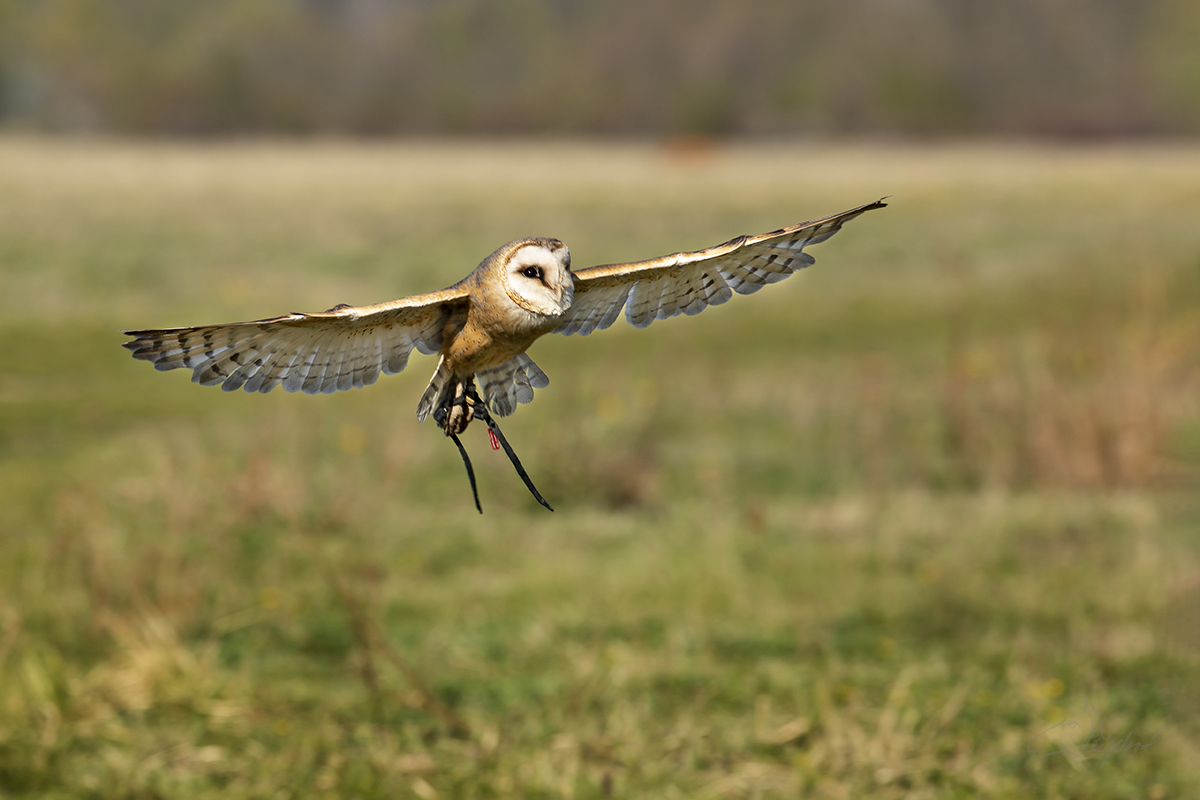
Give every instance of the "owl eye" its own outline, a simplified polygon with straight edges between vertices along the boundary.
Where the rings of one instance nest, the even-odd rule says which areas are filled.
[[[540,267],[530,266],[522,270],[521,274],[527,278],[541,280],[542,278],[542,271]]]

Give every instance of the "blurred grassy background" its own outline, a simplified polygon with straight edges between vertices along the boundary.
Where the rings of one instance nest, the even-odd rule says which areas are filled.
[[[60,131],[115,131],[140,134],[332,133],[361,135],[461,133],[791,135],[802,133],[1006,134],[1087,137],[1200,134],[1200,7],[1191,0],[902,0],[608,0],[602,3],[573,0],[83,0],[0,0],[0,125]]]
[[[1200,782],[1198,470],[1200,463],[1200,151],[1192,147],[664,145],[598,143],[216,144],[81,142],[10,138],[0,142],[0,794],[16,797],[601,797],[1184,797]],[[884,194],[893,200],[814,250],[818,265],[783,284],[699,316],[536,344],[531,353],[552,381],[504,427],[556,514],[538,508],[478,429],[470,434],[486,515],[476,515],[455,449],[413,413],[434,361],[415,357],[405,374],[338,396],[224,394],[130,360],[117,329],[228,321],[386,299],[449,285],[500,243],[525,234],[562,237],[579,267],[699,247],[845,209]],[[1082,747],[1095,718],[1107,735],[1154,743],[1101,762],[1050,754],[1049,738]]]

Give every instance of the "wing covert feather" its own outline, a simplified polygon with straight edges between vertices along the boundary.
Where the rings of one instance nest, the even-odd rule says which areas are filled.
[[[623,310],[628,321],[638,328],[680,314],[694,315],[708,307],[726,302],[736,293],[751,294],[815,262],[811,255],[802,251],[806,246],[823,242],[839,230],[844,223],[866,212],[887,205],[881,200],[836,215],[753,236],[739,236],[727,242],[699,251],[678,253],[640,262],[597,266],[576,271],[574,302],[555,333],[584,335],[611,326]]]
[[[413,349],[428,355],[441,349],[444,326],[452,314],[467,309],[467,291],[457,286],[437,292],[403,298],[392,302],[360,307],[341,305],[322,313],[295,313],[268,319],[222,325],[123,331],[134,339],[124,345],[138,359],[152,362],[158,370],[185,368],[193,370],[192,380],[203,385],[219,385],[226,391],[268,392],[280,384],[287,392],[326,393],[371,385],[381,374],[394,374],[403,370]]]

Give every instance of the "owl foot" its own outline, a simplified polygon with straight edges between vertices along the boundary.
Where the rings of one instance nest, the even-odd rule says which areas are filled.
[[[455,377],[443,390],[438,407],[434,412],[433,416],[438,425],[450,436],[463,433],[475,415],[473,407],[477,397],[472,397],[474,386],[471,382],[472,392],[468,392],[466,383]]]
[[[486,423],[491,434],[503,448],[518,474],[536,501],[550,511],[554,510],[535,487],[514,451],[507,441],[495,420],[488,411],[472,380],[465,382],[457,382],[453,390],[444,393],[443,401],[434,412],[434,418],[456,445],[466,468],[477,510],[482,514],[473,467],[464,446],[458,436],[472,419],[477,417]]]

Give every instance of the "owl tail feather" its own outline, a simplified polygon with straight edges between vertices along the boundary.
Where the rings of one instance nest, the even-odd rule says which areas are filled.
[[[479,393],[493,414],[501,417],[511,415],[519,403],[530,403],[534,398],[534,389],[543,388],[549,384],[548,376],[525,354],[521,354],[497,366],[481,370],[472,377],[479,381]],[[423,421],[440,406],[451,398],[458,395],[458,384],[470,382],[471,378],[455,378],[452,372],[447,368],[443,357],[420,400],[417,411],[418,421]]]
[[[445,355],[440,358],[438,366],[419,402],[417,412],[418,421],[423,422],[434,410],[442,393],[448,382],[452,380],[453,376],[451,372],[445,365]]]
[[[518,403],[530,403],[534,397],[534,390],[546,387],[549,383],[548,377],[533,361],[528,355],[523,353],[497,366],[479,371],[475,376],[479,383],[479,391],[492,413],[502,417],[511,415],[515,410]]]

